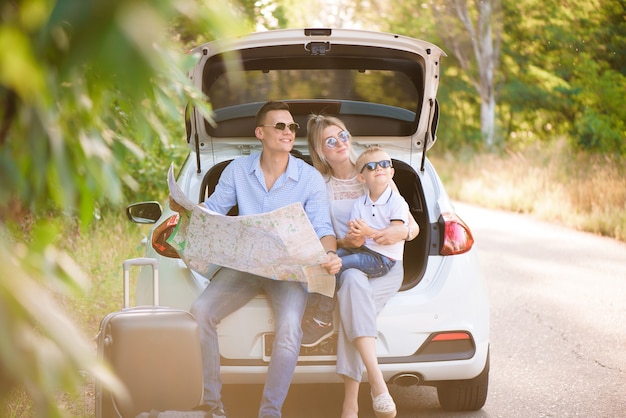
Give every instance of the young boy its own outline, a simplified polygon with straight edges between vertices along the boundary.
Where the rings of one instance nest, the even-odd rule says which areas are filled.
[[[390,156],[382,149],[378,147],[372,147],[367,149],[357,158],[356,165],[359,181],[367,185],[367,192],[356,200],[353,207],[348,225],[351,233],[365,237],[365,242],[363,246],[356,248],[338,248],[337,255],[342,259],[342,267],[335,277],[340,277],[345,270],[355,268],[360,270],[371,278],[384,276],[398,261],[402,262],[405,240],[389,245],[382,245],[377,243],[370,237],[375,231],[384,229],[395,223],[408,224],[409,208],[403,197],[390,186],[394,172]],[[335,299],[319,295],[318,303],[307,309],[312,311],[304,315],[319,324],[326,323],[330,324],[335,306]],[[310,333],[305,329],[302,346],[313,347],[332,335],[332,329],[330,325],[328,331],[320,334]]]
[[[365,244],[357,249],[338,248],[337,254],[342,258],[342,267],[338,275],[350,268],[356,268],[364,272],[371,278],[379,277],[385,275],[394,264],[403,258],[404,240],[390,245],[382,245],[375,242],[370,236],[377,230],[383,229],[395,223],[408,224],[409,206],[399,193],[393,191],[390,185],[394,172],[389,155],[379,147],[372,147],[364,151],[357,159],[356,166],[359,172],[358,179],[367,185],[367,193],[355,201],[351,214],[349,226],[352,233],[365,236]]]

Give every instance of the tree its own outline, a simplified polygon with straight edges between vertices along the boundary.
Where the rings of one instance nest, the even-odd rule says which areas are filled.
[[[193,0],[35,0],[25,1],[9,0],[0,4],[0,156],[0,333],[0,399],[17,383],[24,385],[33,400],[36,416],[55,417],[63,414],[54,400],[58,390],[77,388],[81,369],[93,373],[113,390],[120,390],[114,377],[97,360],[93,351],[55,301],[50,291],[79,292],[89,283],[70,256],[55,247],[64,219],[77,219],[83,229],[90,223],[99,204],[119,205],[124,187],[137,188],[126,162],[129,156],[143,157],[142,145],[157,139],[167,143],[167,121],[182,123],[181,111],[184,103],[189,101],[207,111],[207,105],[187,80],[186,72],[195,58],[182,53],[181,47],[172,42],[168,25],[172,17],[180,17],[195,28],[221,36],[238,33],[238,20],[225,7]]]
[[[549,2],[534,0],[522,0],[514,2],[504,2],[504,16],[505,32],[503,54],[506,64],[501,67],[505,82],[502,92],[502,102],[508,111],[510,132],[532,132],[537,140],[561,135],[569,137],[576,148],[595,152],[625,154],[626,150],[623,139],[626,135],[626,112],[623,99],[626,86],[626,23],[623,18],[626,11],[622,0],[572,0],[566,9],[560,2]]]
[[[501,15],[501,4],[499,0],[480,0],[473,2],[473,7],[463,0],[450,0],[443,2],[433,2],[432,6],[440,35],[443,39],[445,44],[453,53],[462,69],[469,77],[480,98],[480,123],[483,142],[488,148],[492,148],[496,141],[496,93],[495,78],[499,65],[502,28]]]

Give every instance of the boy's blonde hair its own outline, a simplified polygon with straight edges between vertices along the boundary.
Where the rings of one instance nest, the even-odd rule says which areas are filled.
[[[358,157],[355,164],[358,173],[361,173],[365,164],[367,164],[372,155],[376,153],[381,153],[385,155],[390,161],[391,159],[387,152],[381,148],[377,146],[373,146],[365,149]]]

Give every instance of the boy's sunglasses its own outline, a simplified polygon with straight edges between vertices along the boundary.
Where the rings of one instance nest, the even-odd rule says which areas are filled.
[[[389,168],[393,166],[391,160],[380,160],[382,161],[374,162],[370,162],[365,164],[362,168],[360,172],[361,174],[367,167],[368,171],[375,171],[377,167],[378,166],[379,166],[383,169]]]
[[[294,122],[288,124],[283,122],[279,122],[272,125],[258,125],[261,127],[273,127],[278,130],[283,131],[288,127],[292,132],[296,132],[300,127],[298,123]]]
[[[346,130],[342,130],[344,131],[339,132],[336,139],[336,137],[329,137],[324,140],[326,147],[331,149],[336,147],[337,146],[339,142],[341,142],[345,144],[349,141],[350,137],[350,133]]]

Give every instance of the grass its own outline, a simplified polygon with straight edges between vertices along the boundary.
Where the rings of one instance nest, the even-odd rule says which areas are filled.
[[[626,162],[624,158],[597,156],[574,153],[561,143],[543,144],[516,151],[509,151],[503,155],[466,153],[438,155],[435,150],[429,154],[450,195],[454,199],[488,207],[528,214],[573,228],[611,237],[626,242]],[[91,226],[89,233],[81,235],[74,231],[64,237],[63,246],[81,266],[90,278],[91,286],[84,295],[64,301],[68,312],[88,338],[93,339],[98,332],[100,320],[107,314],[122,308],[122,263],[124,259],[144,255],[141,240],[149,228],[130,223],[121,213],[109,213]],[[70,417],[94,417],[94,381],[86,375],[84,386],[78,394],[61,394],[59,400]],[[31,417],[30,402],[24,390],[18,389],[0,409],[0,417]]]
[[[121,213],[110,213],[105,215],[91,226],[89,234],[75,236],[67,246],[68,251],[84,270],[90,279],[90,286],[87,293],[80,299],[69,305],[71,317],[82,318],[81,324],[85,332],[95,336],[101,319],[110,312],[121,309],[123,304],[123,280],[122,263],[125,259],[144,256],[145,248],[142,240],[149,230],[149,226],[142,226],[132,223]]]

